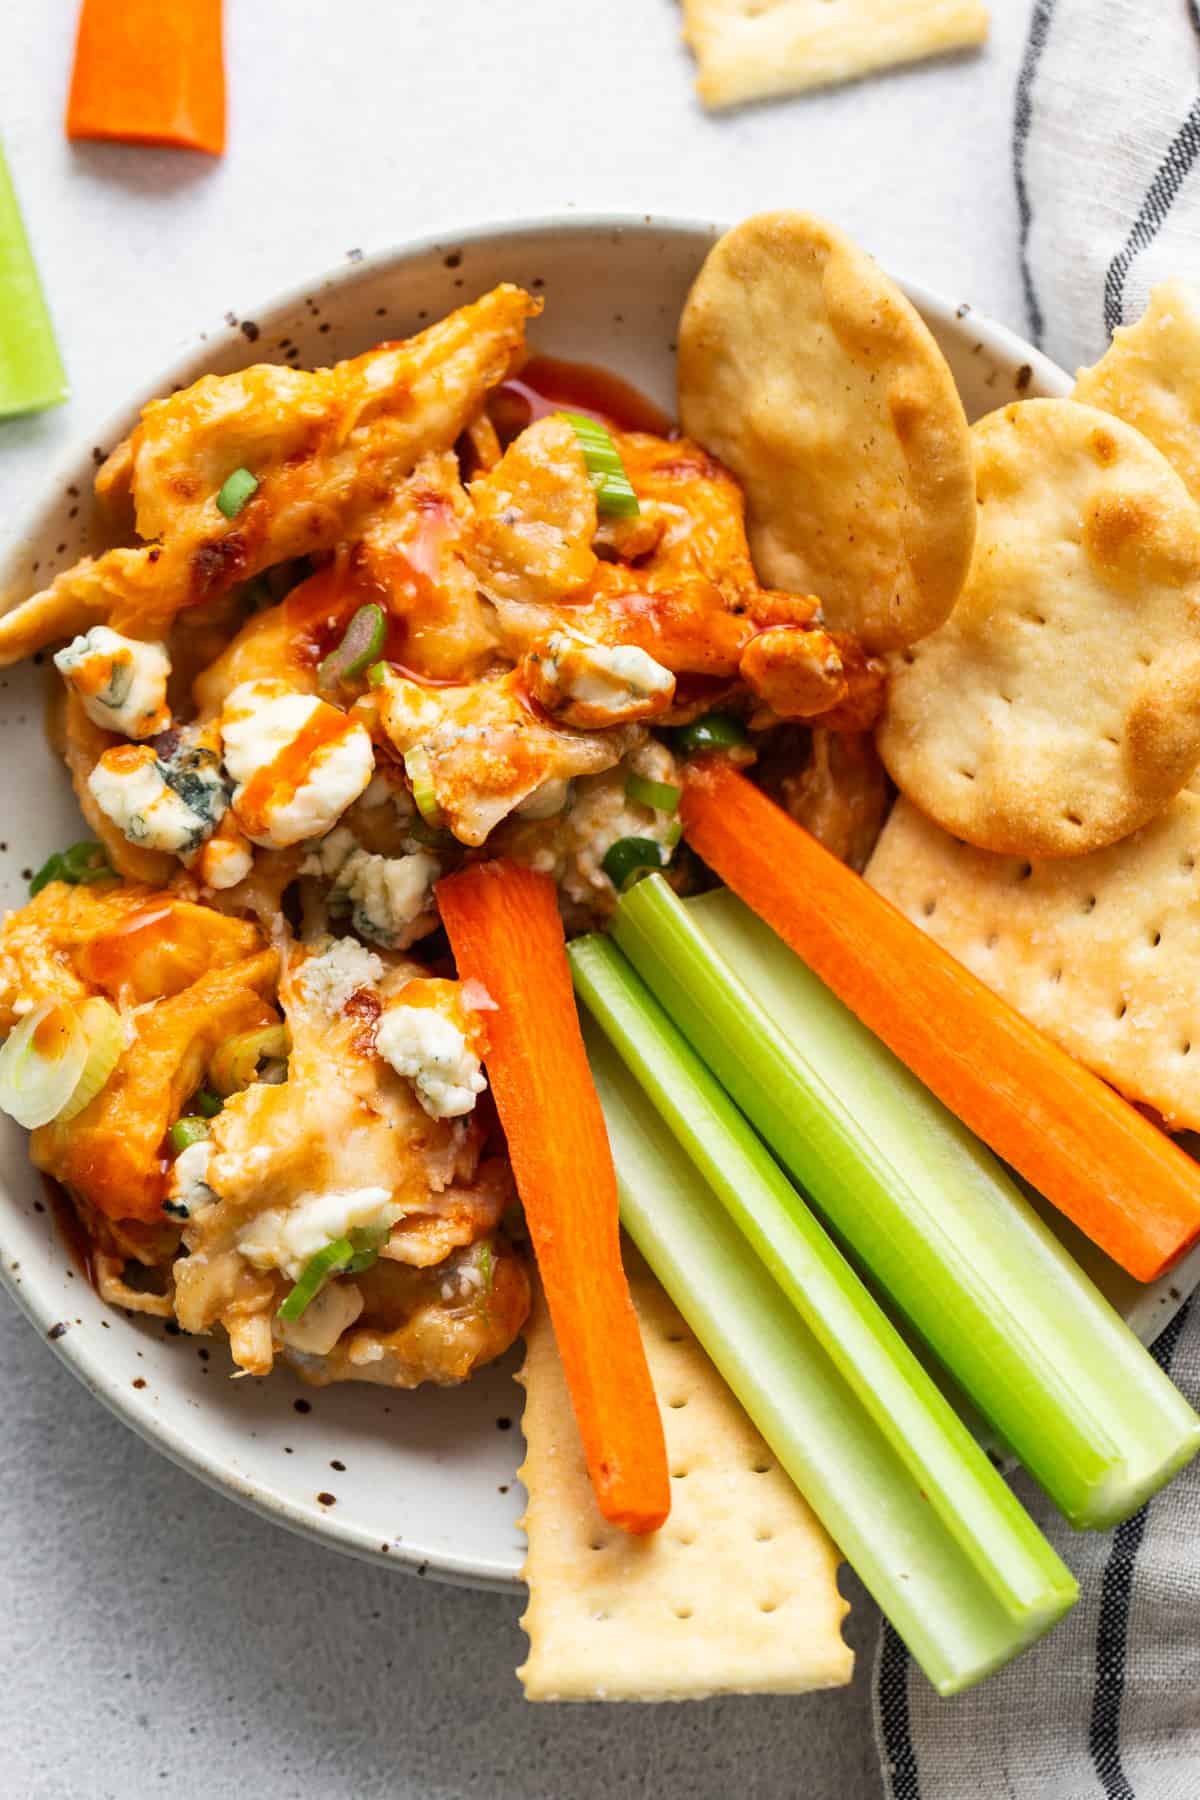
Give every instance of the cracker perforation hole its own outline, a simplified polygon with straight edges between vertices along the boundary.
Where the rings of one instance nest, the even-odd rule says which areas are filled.
[[[671,1410],[680,1410],[686,1407],[688,1403],[687,1396],[677,1396],[668,1400],[668,1405]]]
[[[779,1603],[773,1599],[764,1599],[759,1606],[759,1610],[764,1614],[771,1614],[777,1610]]]
[[[751,1472],[758,1474],[765,1474],[770,1472],[771,1464],[767,1461],[760,1460],[751,1465]]]
[[[1155,929],[1150,936],[1150,948],[1156,948],[1160,946],[1162,939],[1162,933],[1160,929]]]
[[[1122,999],[1115,1009],[1114,1016],[1117,1021],[1123,1020],[1128,1010],[1128,1006],[1126,1001]]]
[[[679,1530],[674,1535],[674,1541],[684,1547],[690,1547],[694,1545],[696,1541],[696,1533],[683,1530]]]
[[[1029,879],[1033,872],[1033,867],[1032,863],[1027,861],[1021,865],[1016,877],[1017,881],[1022,882]]]
[[[1185,1039],[1180,1046],[1180,1053],[1181,1057],[1186,1057],[1191,1054],[1192,1046],[1191,1039]]]
[[[671,1479],[676,1480],[681,1480],[686,1478],[690,1471],[685,1467],[671,1470]]]
[[[1085,914],[1090,913],[1095,909],[1097,902],[1097,897],[1094,893],[1085,897],[1082,906],[1082,910]]]
[[[693,1609],[689,1606],[677,1606],[673,1608],[674,1616],[681,1621],[685,1621],[693,1618]]]
[[[1077,828],[1081,828],[1083,824],[1082,817],[1074,811],[1066,810],[1063,816],[1066,822]]]
[[[973,782],[976,778],[975,771],[964,767],[957,772],[963,779]]]
[[[995,931],[991,931],[987,936],[985,940],[985,948],[990,951],[996,948],[999,940],[999,934]]]
[[[755,1529],[754,1537],[756,1542],[769,1542],[773,1540],[774,1534],[772,1530],[768,1527],[761,1526]]]
[[[922,912],[925,917],[932,917],[936,910],[937,903],[936,898],[930,897],[925,900],[922,907]]]
[[[1194,854],[1185,854],[1181,860],[1181,867],[1184,873],[1190,873],[1194,872],[1196,864],[1196,858]]]

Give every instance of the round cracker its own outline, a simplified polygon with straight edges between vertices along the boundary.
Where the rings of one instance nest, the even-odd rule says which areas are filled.
[[[989,851],[1030,857],[1076,855],[1118,841],[1163,810],[1200,763],[1200,510],[1163,456],[1139,432],[1110,415],[1066,399],[1020,401],[986,417],[972,429],[979,499],[978,537],[970,577],[950,620],[929,638],[890,659],[887,709],[878,735],[882,758],[901,791],[954,836]]]
[[[760,578],[771,587],[817,595],[830,626],[855,633],[870,649],[895,648],[918,640],[948,617],[967,574],[975,532],[973,471],[967,422],[950,370],[919,314],[870,257],[835,229],[803,213],[779,212],[755,216],[722,237],[708,256],[687,301],[680,327],[678,373],[683,431],[699,440],[734,472],[745,490],[749,541]]]

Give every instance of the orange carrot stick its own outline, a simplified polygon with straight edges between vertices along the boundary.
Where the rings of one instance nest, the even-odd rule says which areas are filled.
[[[487,1068],[524,1208],[597,1501],[605,1518],[635,1534],[657,1530],[669,1513],[670,1490],[662,1425],[620,1256],[617,1185],[605,1124],[582,1041],[554,886],[547,876],[503,860],[471,866],[437,884],[438,904],[462,978],[481,981],[499,1008],[487,1016]]]
[[[688,843],[947,1107],[1128,1272],[1144,1282],[1154,1279],[1200,1235],[1200,1167],[1106,1084],[1061,1050],[829,852],[724,760],[710,756],[687,767],[680,813]]]
[[[225,148],[225,86],[223,60],[221,0],[82,0],[66,123],[68,138],[116,140],[193,148],[219,156]]]

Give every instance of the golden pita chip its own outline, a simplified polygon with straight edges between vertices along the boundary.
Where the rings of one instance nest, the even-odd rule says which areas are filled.
[[[1156,1108],[1172,1129],[1200,1128],[1200,792],[1190,786],[1157,818],[1120,844],[1078,858],[1034,861],[992,855],[957,841],[902,798],[896,804],[866,870],[866,880],[1035,1025],[1128,1097]]]
[[[985,850],[1024,856],[1073,856],[1119,841],[1164,809],[1200,763],[1200,510],[1161,453],[1123,421],[1070,400],[1034,400],[1013,404],[974,425],[979,530],[970,577],[948,622],[890,662],[888,707],[877,738],[883,761],[902,792],[947,830]]]
[[[1115,415],[1141,431],[1161,451],[1183,479],[1195,499],[1200,500],[1200,289],[1175,279],[1153,289],[1145,314],[1133,325],[1116,329],[1110,348],[1097,364],[1079,371],[1073,398]]]
[[[849,1607],[837,1588],[838,1551],[767,1448],[644,1262],[625,1244],[626,1267],[663,1416],[672,1481],[672,1513],[659,1533],[634,1538],[602,1520],[590,1488],[572,1409],[544,1302],[539,1295],[526,1334],[524,1430],[528,1452],[520,1475],[530,1495],[526,1512],[529,1656],[519,1673],[530,1700],[679,1700],[737,1692],[801,1692],[848,1683],[854,1659],[839,1630]]]
[[[870,649],[901,647],[946,620],[966,578],[975,534],[975,479],[970,437],[963,406],[946,361],[916,310],[869,256],[838,230],[808,215],[788,211],[757,215],[723,236],[710,252],[688,298],[680,324],[678,368],[682,428],[730,467],[745,491],[750,547],[761,579],[774,588],[817,595],[829,626],[853,632]]]
[[[982,44],[989,31],[989,11],[979,0],[684,0],[684,35],[699,64],[697,91],[705,105],[714,109],[856,79],[874,71]]]

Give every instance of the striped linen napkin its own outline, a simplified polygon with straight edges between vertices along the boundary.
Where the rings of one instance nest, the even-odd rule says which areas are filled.
[[[883,1626],[875,1674],[875,1723],[885,1788],[891,1800],[1200,1800],[1200,1467],[1199,1462],[1111,1535],[1075,1534],[1024,1476],[1016,1484],[1023,1500],[1080,1580],[1082,1600],[1052,1635],[980,1689],[940,1701],[888,1625]],[[1015,102],[1014,163],[1029,336],[1068,370],[1096,359],[1114,327],[1138,318],[1153,284],[1174,275],[1200,282],[1200,0],[1035,0]],[[1194,1405],[1200,1406],[1200,1299],[1197,1295],[1162,1333],[1153,1352]]]

